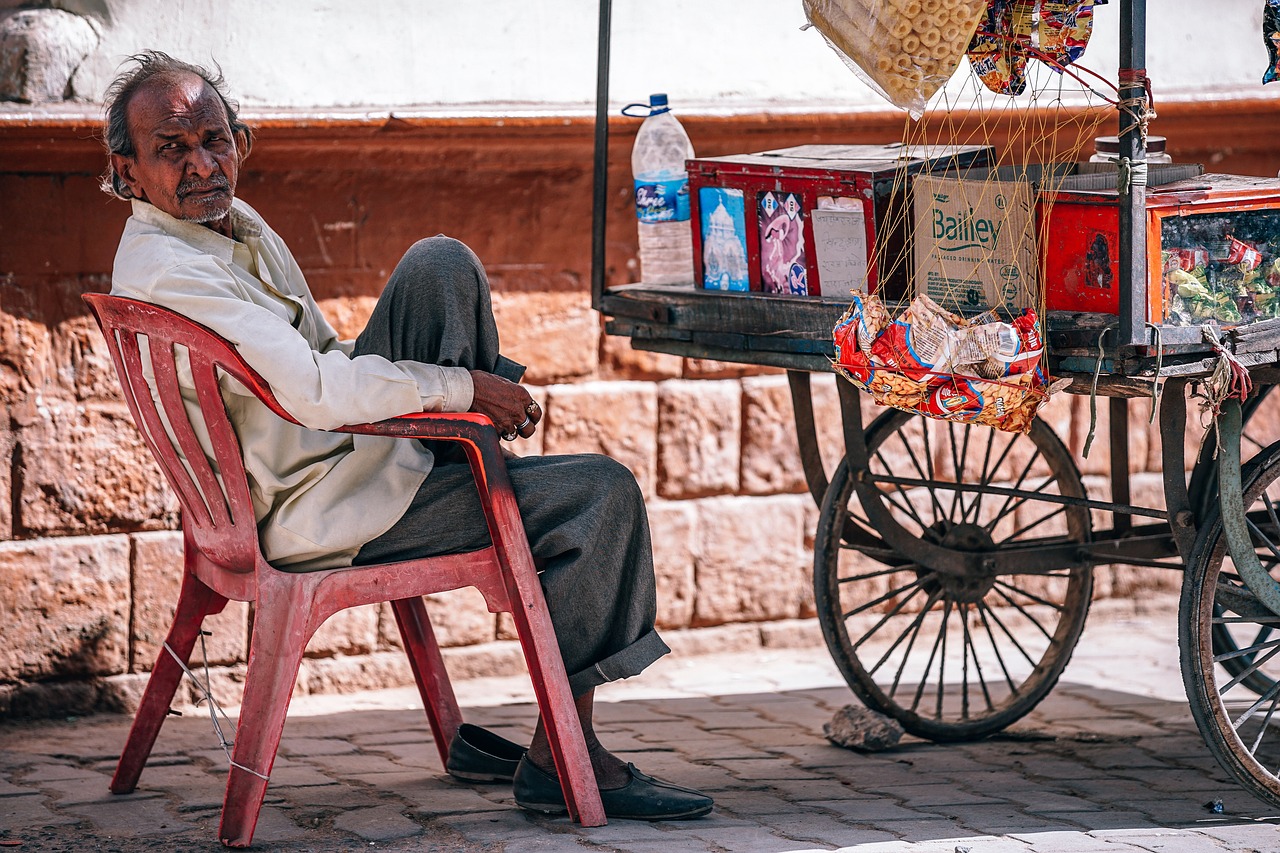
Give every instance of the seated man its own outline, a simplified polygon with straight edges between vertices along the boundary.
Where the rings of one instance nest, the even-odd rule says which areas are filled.
[[[238,171],[252,144],[252,135],[222,91],[222,78],[151,50],[136,56],[108,90],[105,133],[110,162],[103,189],[133,203],[115,260],[112,293],[163,305],[202,323],[232,343],[302,427],[278,419],[252,395],[227,387],[224,396],[241,441],[265,557],[281,570],[302,571],[422,557],[486,547],[489,539],[468,466],[441,446],[401,439],[322,432],[342,425],[375,421],[416,411],[472,411],[486,414],[506,438],[531,437],[543,414],[518,381],[523,369],[500,355],[485,272],[468,247],[440,235],[414,244],[392,273],[365,329],[355,341],[341,341],[320,311],[288,247],[251,207],[235,197]],[[647,777],[605,750],[592,728],[593,689],[603,682],[635,675],[669,650],[655,631],[655,583],[645,505],[628,469],[601,455],[509,459],[508,468],[564,660],[606,812],[614,818],[673,819],[706,815],[713,802],[701,793]],[[545,731],[540,722],[530,747],[513,771],[516,803],[549,814],[565,811]]]

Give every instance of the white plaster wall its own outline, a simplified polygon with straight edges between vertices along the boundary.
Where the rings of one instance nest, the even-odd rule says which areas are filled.
[[[101,24],[102,43],[73,80],[78,98],[97,101],[123,57],[151,46],[197,62],[219,61],[240,101],[254,108],[424,108],[458,112],[502,113],[518,109],[576,112],[589,110],[595,95],[596,0],[270,0],[62,0],[61,5],[90,15]],[[879,108],[883,103],[840,62],[815,30],[800,31],[806,20],[799,0],[615,0],[611,93],[618,105],[664,90],[684,112]],[[1259,84],[1267,59],[1260,33],[1261,0],[1151,0],[1148,66],[1158,98],[1277,95],[1280,84],[1265,89]],[[1096,12],[1096,32],[1084,63],[1114,80],[1118,38],[1119,0]]]

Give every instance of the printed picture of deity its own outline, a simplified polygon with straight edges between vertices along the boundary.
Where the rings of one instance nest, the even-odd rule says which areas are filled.
[[[767,293],[790,295],[808,295],[805,251],[803,206],[800,197],[793,193],[769,192],[758,195],[758,220],[761,260],[761,289]]]
[[[744,292],[750,290],[747,258],[744,193],[741,189],[704,187],[699,192],[702,243],[703,275],[702,285],[706,289]]]

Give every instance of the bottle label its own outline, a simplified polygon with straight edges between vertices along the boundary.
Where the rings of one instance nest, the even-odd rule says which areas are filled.
[[[635,191],[636,213],[639,221],[647,223],[669,221],[687,221],[690,217],[689,188],[687,176],[676,179],[656,181],[650,180],[635,180]]]

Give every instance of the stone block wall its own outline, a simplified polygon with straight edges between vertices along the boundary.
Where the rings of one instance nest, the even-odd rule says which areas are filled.
[[[541,431],[517,449],[524,453],[604,452],[629,466],[647,497],[658,575],[660,624],[676,651],[819,641],[812,617],[811,566],[817,509],[804,488],[786,378],[779,371],[636,351],[627,340],[606,335],[589,296],[590,124],[565,120],[506,127],[501,123],[264,120],[240,190],[290,242],[329,318],[348,336],[360,330],[391,267],[414,238],[443,231],[466,240],[487,264],[504,351],[530,367],[525,380],[547,413]],[[0,490],[0,716],[131,708],[161,647],[178,587],[182,556],[177,505],[131,424],[103,344],[79,295],[109,289],[110,262],[128,207],[99,195],[94,180],[102,165],[91,117],[7,119],[0,116]],[[412,682],[388,606],[347,611],[328,622],[311,642],[297,692],[345,691]],[[508,619],[487,613],[477,592],[463,590],[434,597],[427,605],[455,676],[517,671],[522,664]],[[884,141],[899,121],[862,118],[769,118],[689,124],[703,151],[756,150],[820,141]],[[235,602],[209,621],[205,651],[218,700],[234,704],[242,681],[253,612]],[[1097,445],[1087,461],[1080,457],[1089,423],[1087,398],[1062,395],[1045,415],[1075,455],[1093,496],[1108,497],[1106,405],[1100,406]],[[627,209],[625,158],[613,163],[607,274],[609,284],[626,283],[634,266],[635,234]],[[1159,506],[1158,442],[1135,403],[1130,451],[1136,501]],[[838,461],[842,438],[833,376],[815,378],[817,420],[828,473]],[[1139,598],[1140,590],[1177,588],[1172,573],[1100,568],[1099,595]]]

